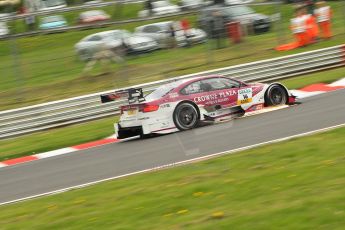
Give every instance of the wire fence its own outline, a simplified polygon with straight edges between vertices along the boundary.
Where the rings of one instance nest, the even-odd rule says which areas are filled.
[[[257,19],[249,19],[241,24],[240,29],[242,37],[236,40],[234,36],[229,37],[230,26],[209,27],[200,20],[206,17],[204,11],[200,10],[194,14],[181,16],[173,16],[167,19],[157,19],[85,30],[81,30],[52,34],[48,34],[19,38],[14,38],[0,41],[0,111],[14,108],[101,91],[158,80],[220,67],[238,64],[290,54],[297,51],[280,52],[272,50],[276,46],[293,41],[293,37],[289,29],[289,22],[294,10],[292,4],[279,4],[250,6],[250,8],[257,13],[261,21],[256,26],[262,30],[255,29],[253,22]],[[133,32],[138,26],[167,20],[182,21],[188,21],[190,28],[200,28],[207,32],[207,37],[197,42],[183,43],[179,44],[178,42],[169,43],[169,39],[165,40],[168,44],[163,48],[147,52],[125,55],[122,61],[115,61],[111,58],[100,58],[91,65],[89,60],[83,60],[82,55],[75,46],[81,39],[92,34],[104,31],[123,29]],[[342,1],[330,3],[333,10],[333,38],[326,41],[321,39],[315,44],[297,50],[298,52],[344,43],[345,7]],[[137,14],[138,8],[132,9],[132,4],[123,6],[122,12],[129,12]],[[269,30],[265,31],[265,16],[270,19]],[[232,33],[236,33],[236,28],[233,24]],[[12,22],[19,25],[21,19]]]

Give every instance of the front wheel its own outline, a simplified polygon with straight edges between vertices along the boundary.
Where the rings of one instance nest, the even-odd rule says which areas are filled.
[[[270,85],[265,94],[265,101],[266,105],[270,106],[274,106],[286,104],[288,99],[288,96],[285,89],[280,85]]]
[[[192,104],[188,103],[181,103],[181,104],[177,106],[173,114],[173,119],[176,127],[180,130],[188,130],[194,128],[197,124],[199,119],[197,110]]]

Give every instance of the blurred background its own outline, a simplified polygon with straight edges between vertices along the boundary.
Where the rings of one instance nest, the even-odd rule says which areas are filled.
[[[197,1],[191,0],[149,1],[123,0],[115,1],[97,0],[93,1],[73,0],[0,0],[0,111],[122,87],[223,67],[336,45],[343,44],[345,37],[345,1],[328,1],[327,3],[332,9],[332,38],[326,40],[320,39],[312,45],[285,52],[276,51],[274,47],[294,41],[294,39],[289,27],[296,5],[307,4],[312,9],[314,1],[269,1],[259,0]]]

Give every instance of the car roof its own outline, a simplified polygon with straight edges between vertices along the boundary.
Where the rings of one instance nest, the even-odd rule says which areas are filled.
[[[204,76],[200,76],[189,78],[178,80],[175,82],[179,85],[177,86],[186,85],[188,84],[199,80],[203,80],[213,78],[226,78],[231,79],[237,81],[237,80],[232,78],[226,77],[222,75],[208,75]]]
[[[236,5],[229,5],[227,6],[216,4],[214,5],[213,5],[206,7],[202,8],[201,11],[205,12],[209,11],[218,10],[222,11],[226,9],[231,9],[231,8],[233,9],[241,7],[244,7],[252,9],[252,8],[248,7],[250,6],[240,4]]]
[[[162,21],[164,22],[160,22],[148,24],[137,27],[138,28],[143,28],[149,26],[165,26],[169,24],[174,23],[174,21]]]
[[[86,11],[81,13],[80,15],[82,16],[97,15],[105,15],[105,12],[102,10],[89,10],[91,11]]]
[[[51,16],[46,16],[42,18],[44,20],[54,18],[58,19],[62,19],[63,21],[64,17],[61,15],[49,15]]]

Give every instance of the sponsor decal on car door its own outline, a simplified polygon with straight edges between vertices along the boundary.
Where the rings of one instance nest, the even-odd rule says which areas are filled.
[[[238,90],[237,105],[240,105],[250,103],[252,102],[252,97],[253,95],[252,88],[243,88]]]

